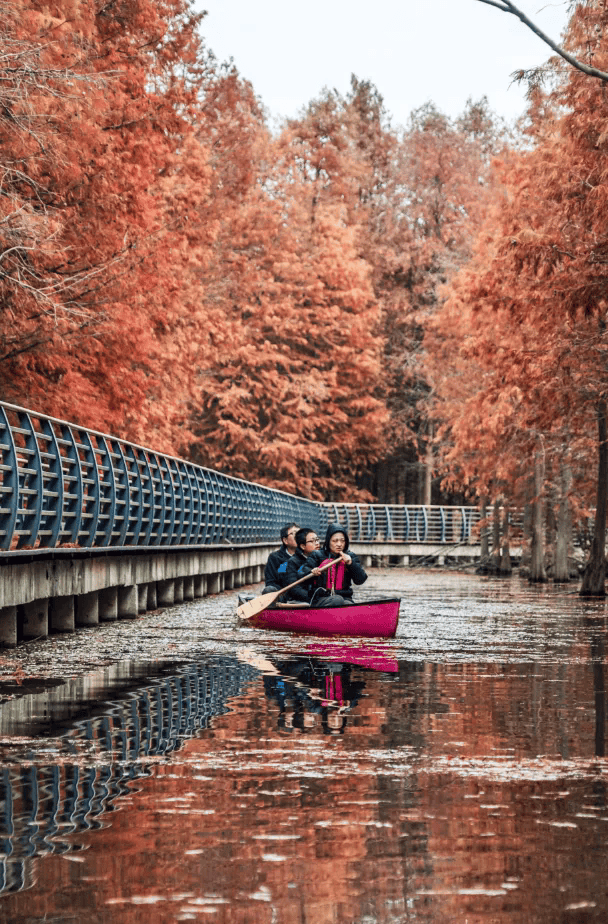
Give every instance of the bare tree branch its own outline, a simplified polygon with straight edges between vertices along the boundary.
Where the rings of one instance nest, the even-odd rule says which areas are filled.
[[[608,73],[599,70],[593,67],[586,65],[557,44],[549,37],[509,0],[479,0],[477,1],[492,6],[506,13],[510,13],[518,18],[533,32],[555,52],[575,68],[589,76],[608,82]]]

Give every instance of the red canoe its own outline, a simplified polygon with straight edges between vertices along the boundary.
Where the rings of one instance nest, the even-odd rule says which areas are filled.
[[[338,607],[312,608],[306,605],[290,604],[279,604],[243,621],[243,623],[258,628],[276,631],[286,631],[327,636],[331,635],[393,638],[396,633],[399,614],[400,598],[385,598],[380,600],[370,600],[347,606]]]

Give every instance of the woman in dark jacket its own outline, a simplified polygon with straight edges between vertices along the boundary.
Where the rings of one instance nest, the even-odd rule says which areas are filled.
[[[330,524],[327,529],[323,547],[313,552],[298,569],[298,575],[313,574],[313,579],[308,582],[310,604],[316,606],[334,606],[353,603],[352,584],[362,585],[368,578],[355,553],[349,552],[349,536],[341,524]],[[333,559],[338,563],[326,571],[319,573],[319,569]]]

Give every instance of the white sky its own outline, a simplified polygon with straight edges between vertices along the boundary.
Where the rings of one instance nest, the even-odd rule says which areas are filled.
[[[515,17],[476,0],[304,0],[195,0],[196,8],[209,12],[201,27],[207,45],[221,62],[231,57],[241,74],[250,81],[272,117],[293,116],[326,86],[347,93],[351,73],[375,83],[395,124],[405,125],[410,112],[431,99],[449,117],[461,113],[469,96],[476,100],[486,94],[493,109],[510,121],[524,110],[524,89],[511,83],[512,72],[544,63],[552,50]],[[568,0],[516,0],[516,5],[554,40],[558,41],[567,18]]]

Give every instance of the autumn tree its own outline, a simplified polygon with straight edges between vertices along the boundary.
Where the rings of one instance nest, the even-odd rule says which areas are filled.
[[[423,455],[430,445],[424,399],[429,387],[418,364],[423,329],[438,306],[437,289],[467,257],[471,233],[486,192],[489,156],[496,146],[497,127],[484,102],[469,106],[461,120],[448,120],[430,105],[415,113],[405,132],[394,131],[377,88],[354,77],[346,96],[325,90],[273,138],[254,90],[232,66],[218,67],[199,36],[201,18],[185,0],[128,0],[119,7],[74,7],[66,0],[26,6],[18,0],[4,9],[5,31],[4,181],[0,340],[4,362],[3,397],[192,458],[211,466],[311,496],[329,497],[348,488],[354,497],[371,497],[374,465],[403,459],[413,443]]]
[[[424,331],[440,304],[440,289],[469,258],[473,239],[492,189],[491,156],[506,144],[506,129],[490,111],[486,99],[474,103],[470,101],[459,119],[449,119],[430,103],[412,113],[408,126],[398,139],[392,168],[393,206],[393,223],[395,227],[393,267],[379,281],[385,300],[385,352],[390,385],[389,395],[395,444],[392,464],[403,464],[408,457],[407,444],[414,445],[422,478],[418,488],[418,499],[431,503],[433,425],[426,409],[429,387],[422,363]]]
[[[504,179],[509,193],[484,235],[477,264],[462,275],[448,300],[443,320],[447,328],[466,300],[471,307],[459,359],[474,355],[479,385],[460,411],[444,405],[454,457],[467,458],[467,449],[476,459],[468,474],[480,479],[492,464],[500,467],[511,486],[515,487],[515,470],[527,456],[529,466],[540,435],[572,469],[575,481],[571,491],[591,501],[587,478],[590,445],[595,441],[598,453],[595,542],[580,591],[585,595],[605,594],[605,534],[608,479],[606,443],[606,254],[605,117],[604,86],[577,69],[564,72],[548,106],[537,89],[531,110],[534,147],[511,163]],[[565,40],[566,46],[605,70],[607,13],[600,2],[576,7]],[[489,450],[483,460],[484,439],[469,423],[475,408],[478,422],[497,434],[501,455]],[[510,452],[505,443],[508,431],[520,433]],[[542,110],[545,118],[535,121],[535,114]],[[450,387],[447,380],[442,387],[444,396]]]
[[[192,115],[206,64],[197,30],[201,15],[189,13],[187,3],[125,3],[119,9],[85,7],[67,10],[60,0],[52,6],[12,7],[14,40],[25,43],[49,80],[25,98],[19,87],[14,103],[15,121],[24,127],[3,148],[8,159],[22,163],[19,190],[24,203],[21,213],[48,227],[46,244],[40,234],[28,251],[12,251],[34,281],[27,292],[5,276],[4,397],[139,440],[153,441],[158,448],[176,448],[175,426],[184,416],[180,354],[170,348],[179,303],[180,269],[187,259],[184,208],[175,216],[176,188],[169,181],[190,171],[188,197],[200,195],[196,183],[205,182],[205,152],[193,152]],[[189,159],[177,157],[189,151]]]
[[[584,55],[578,56],[570,51],[565,45],[558,42],[548,35],[511,0],[477,0],[481,3],[492,6],[499,10],[517,18],[557,54],[572,66],[587,76],[608,82],[608,72],[597,68],[587,61],[583,60]],[[530,72],[520,71],[515,74],[518,79],[531,79],[535,82],[539,73],[543,68],[534,68]],[[573,0],[572,5],[577,1]]]
[[[86,324],[77,299],[80,289],[94,284],[94,272],[81,272],[69,265],[61,235],[63,228],[60,205],[49,188],[47,176],[51,160],[61,158],[55,112],[59,107],[76,105],[83,94],[96,92],[101,82],[74,54],[69,67],[48,52],[48,46],[31,37],[24,27],[17,7],[4,5],[1,10],[2,30],[0,34],[2,70],[0,120],[2,139],[2,184],[0,236],[1,248],[0,300],[2,304],[0,339],[5,388],[10,384],[12,366],[24,355],[47,349],[53,338],[53,329],[71,322],[77,327]],[[53,271],[55,265],[64,266],[64,272]]]
[[[378,452],[378,432],[385,417],[381,398],[375,396],[379,379],[379,344],[373,330],[377,319],[367,264],[357,254],[357,229],[351,224],[343,196],[351,181],[352,160],[323,134],[332,116],[331,107],[312,106],[304,120],[290,125],[278,140],[272,140],[252,88],[233,74],[219,81],[204,105],[217,115],[217,125],[207,120],[201,131],[211,131],[209,149],[217,153],[212,209],[220,226],[213,259],[205,276],[205,310],[221,312],[222,321],[212,333],[213,350],[200,365],[201,406],[194,408],[196,423],[195,457],[209,465],[310,496],[323,497],[348,487],[356,491],[356,479]]]

